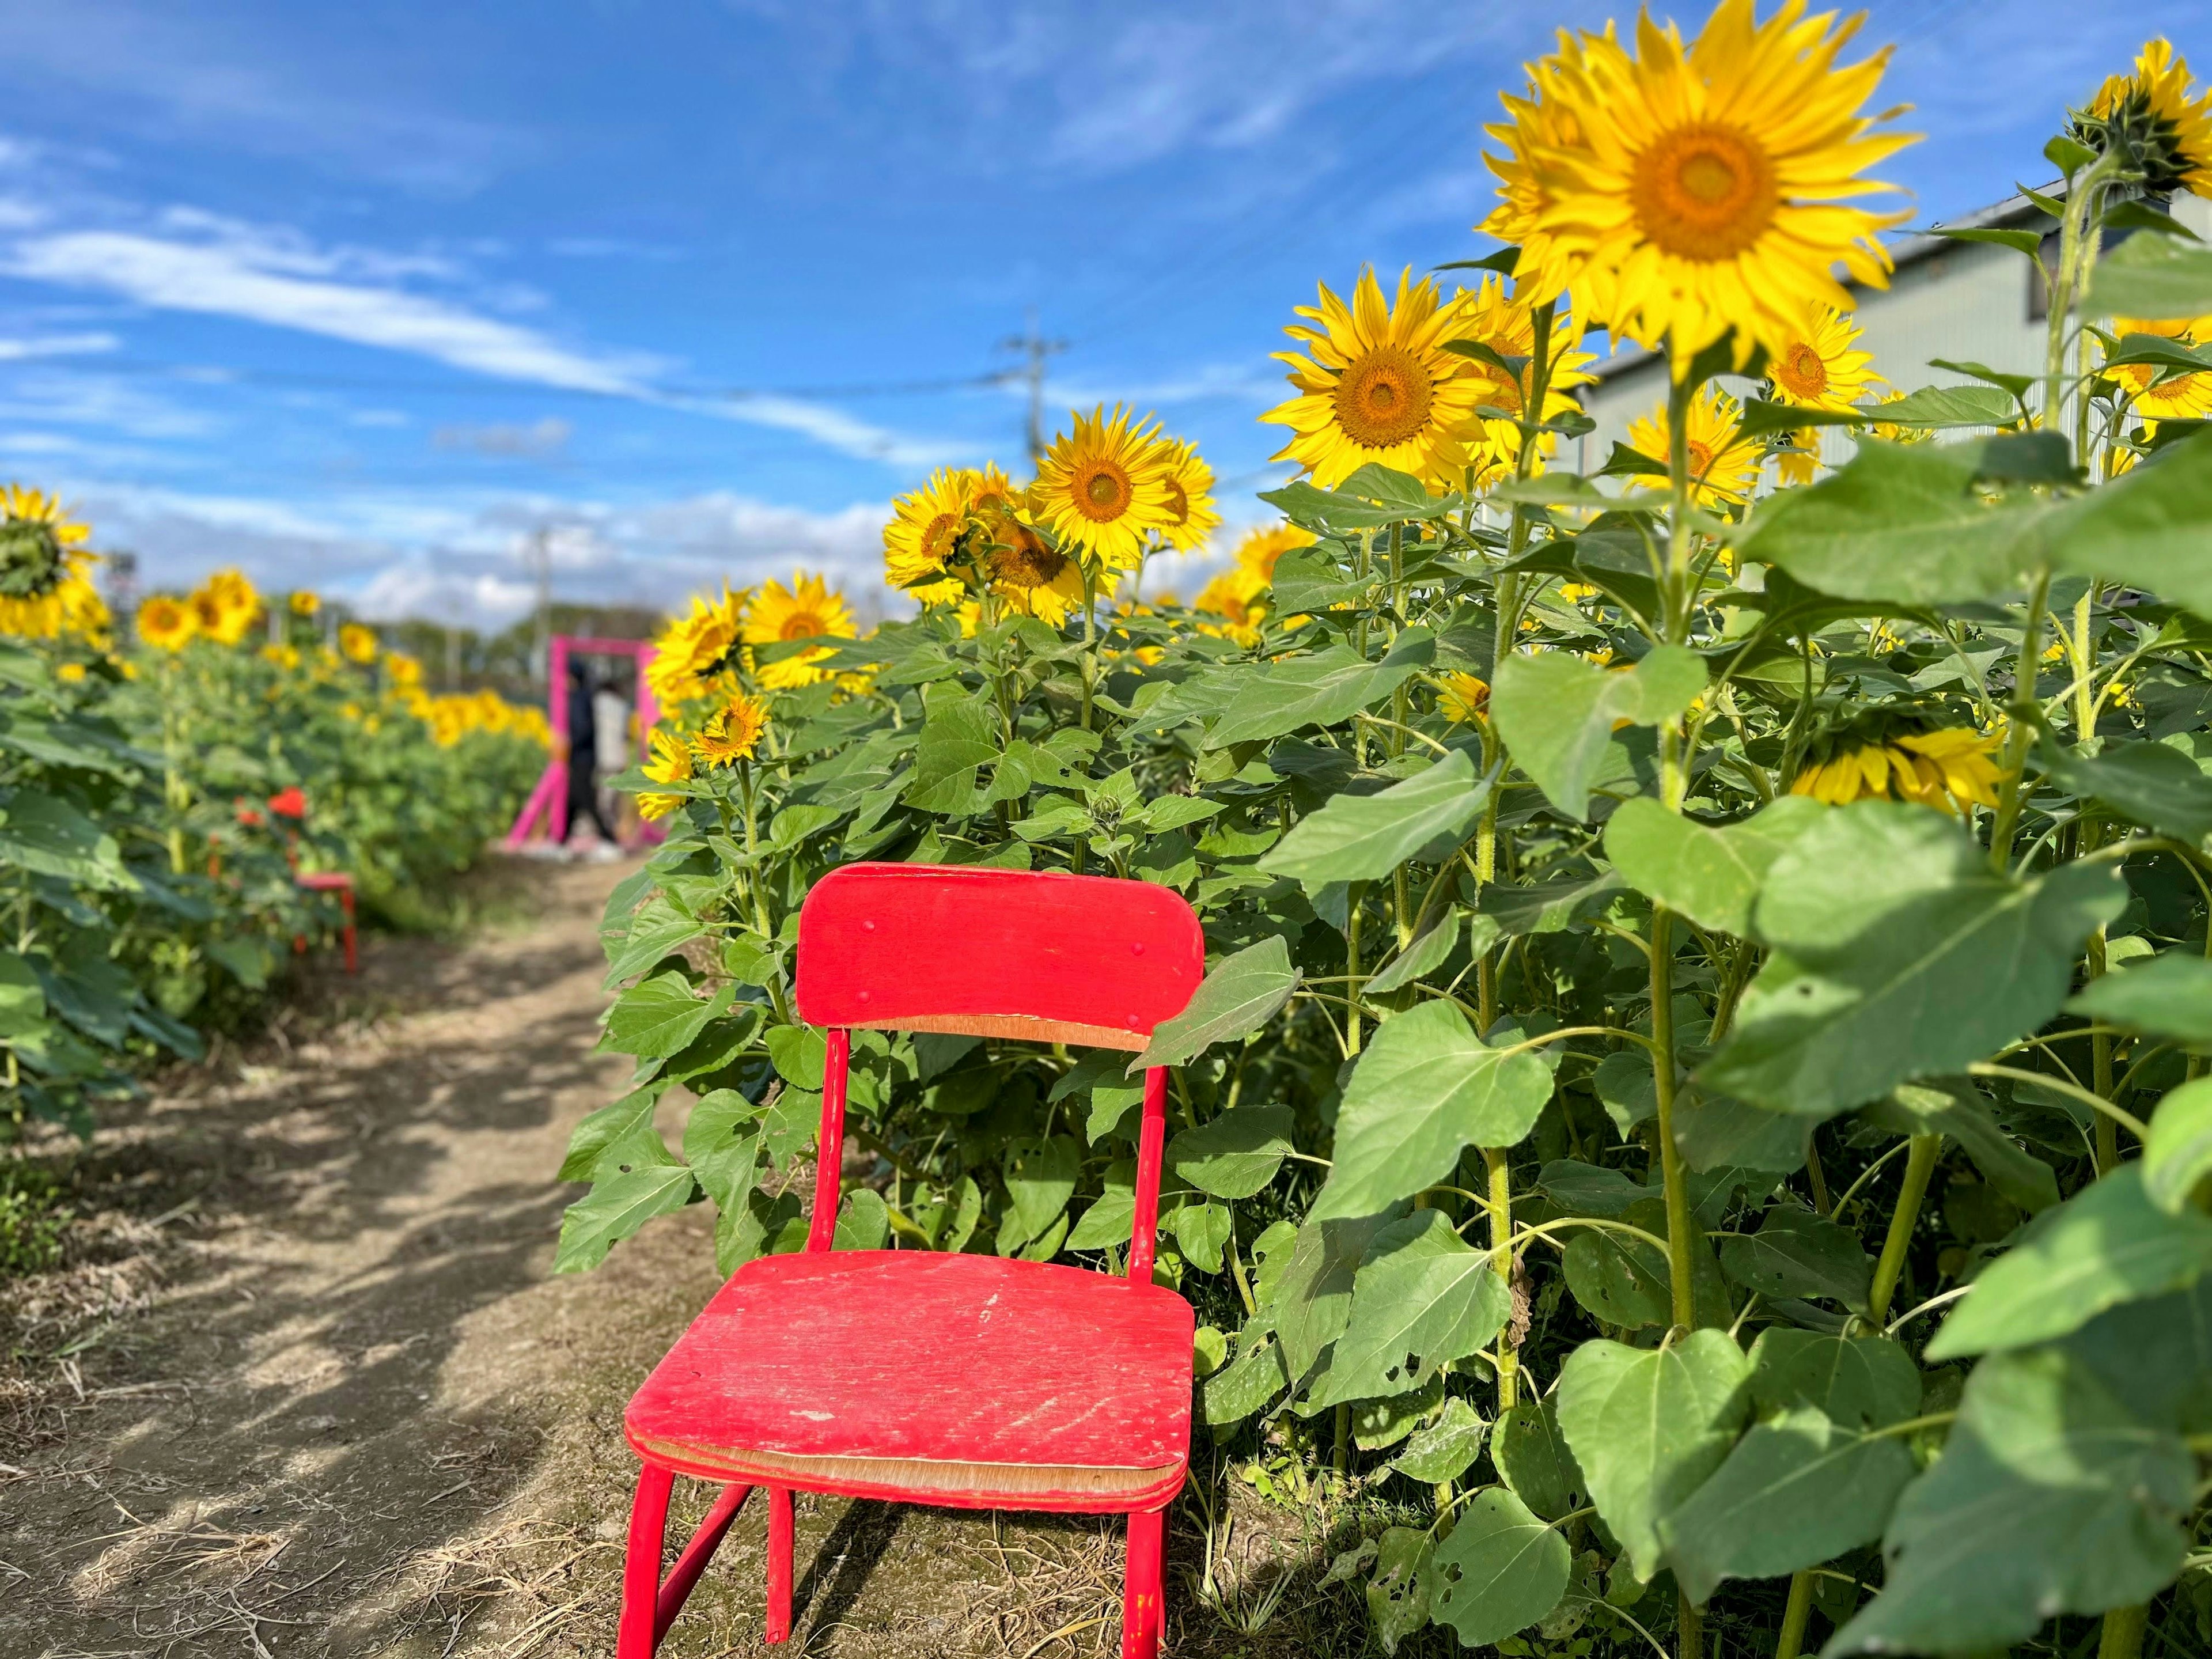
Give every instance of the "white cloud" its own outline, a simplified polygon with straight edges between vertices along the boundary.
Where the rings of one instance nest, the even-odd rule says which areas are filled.
[[[690,403],[686,404],[732,420],[802,434],[843,453],[903,469],[923,467],[967,459],[967,447],[944,440],[910,438],[860,419],[830,406],[780,396],[754,395],[732,398],[723,404]]]
[[[91,332],[80,334],[0,339],[0,361],[15,362],[44,357],[95,354],[114,350],[120,343],[117,336],[103,332]]]
[[[555,417],[546,417],[528,424],[442,425],[432,433],[431,442],[438,449],[466,451],[489,457],[506,458],[542,457],[556,454],[565,448],[574,430],[569,422]]]

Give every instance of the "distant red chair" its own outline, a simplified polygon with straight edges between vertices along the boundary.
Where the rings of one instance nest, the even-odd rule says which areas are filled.
[[[343,915],[341,932],[345,969],[349,975],[358,973],[356,894],[353,876],[347,872],[298,872],[296,843],[286,846],[287,862],[294,867],[295,886],[305,891],[337,893]],[[295,784],[269,799],[267,805],[271,815],[303,827],[307,805],[302,791]],[[295,952],[305,953],[306,939],[295,936]]]
[[[997,1256],[886,1250],[833,1252],[852,1028],[973,1035],[1133,1050],[1185,1006],[1203,975],[1203,942],[1195,916],[1178,894],[1147,883],[1049,873],[863,863],[834,872],[818,882],[802,907],[798,947],[798,1007],[806,1022],[829,1028],[814,1206],[805,1253],[757,1259],[738,1271],[654,1370],[628,1407],[625,1435],[643,1462],[630,1521],[617,1659],[650,1659],[755,1485],[769,1491],[767,1641],[783,1643],[791,1632],[793,1490],[957,1507],[1127,1514],[1123,1659],[1154,1659],[1162,1633],[1165,1509],[1184,1483],[1188,1457],[1194,1317],[1188,1303],[1152,1281],[1168,1073],[1146,1071],[1127,1276]],[[726,1485],[665,1581],[659,1573],[673,1478],[680,1474]]]

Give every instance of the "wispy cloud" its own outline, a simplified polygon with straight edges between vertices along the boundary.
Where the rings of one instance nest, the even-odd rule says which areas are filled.
[[[439,427],[432,433],[432,447],[442,450],[462,451],[501,459],[538,458],[557,454],[567,447],[574,429],[570,422],[554,417],[546,417],[528,424],[449,425]]]
[[[684,404],[734,421],[802,434],[842,453],[904,470],[965,459],[966,447],[944,440],[913,438],[860,419],[834,407],[786,397],[763,394],[741,397],[721,402],[684,401]]]
[[[0,338],[0,361],[16,362],[41,358],[98,354],[114,350],[120,343],[118,336],[102,331],[16,338]]]

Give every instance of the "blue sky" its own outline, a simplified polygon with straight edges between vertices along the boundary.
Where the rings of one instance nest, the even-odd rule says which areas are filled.
[[[1279,329],[1316,282],[1474,256],[1490,197],[1480,127],[1554,29],[1629,11],[1576,0],[1517,7],[1371,0],[1012,5],[964,0],[560,0],[454,6],[374,0],[0,0],[0,475],[60,488],[161,584],[234,562],[270,586],[319,585],[378,613],[503,624],[528,605],[523,544],[547,528],[564,597],[667,603],[701,586],[807,565],[830,568],[872,604],[885,504],[943,462],[1021,459],[1022,392],[997,375],[1031,310],[1053,339],[1051,408],[1127,398],[1199,441],[1223,479],[1231,521],[1256,520],[1277,432],[1255,418],[1279,397]],[[1929,137],[1889,166],[1926,221],[1978,206],[2048,171],[2036,154],[2060,113],[2157,32],[2212,65],[2204,0],[2104,8],[2042,0],[1879,0],[1862,39],[1898,45],[1886,92]]]

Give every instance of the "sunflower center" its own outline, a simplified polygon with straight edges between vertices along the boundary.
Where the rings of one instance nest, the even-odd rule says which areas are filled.
[[[1829,382],[1826,363],[1809,343],[1800,341],[1793,343],[1773,365],[1772,374],[1782,388],[1800,398],[1814,398],[1826,394]]]
[[[786,641],[812,637],[825,633],[826,629],[821,618],[813,613],[803,611],[793,613],[785,620],[779,631],[779,638]]]
[[[1637,158],[1631,182],[1631,200],[1643,234],[1664,252],[1694,261],[1716,262],[1731,258],[1753,246],[1772,222],[1779,201],[1772,161],[1763,148],[1740,129],[1722,124],[1698,123],[1666,133]]]
[[[957,514],[940,514],[932,520],[923,531],[920,538],[920,549],[924,557],[932,563],[941,564],[947,556],[963,520]]]
[[[1346,368],[1339,382],[1334,398],[1338,424],[1357,444],[1371,448],[1389,448],[1417,434],[1427,422],[1434,394],[1430,379],[1412,354],[1395,346],[1376,347]]]
[[[1130,505],[1133,493],[1127,471],[1113,461],[1100,457],[1091,463],[1089,473],[1077,495],[1077,506],[1085,517],[1104,524],[1120,519]]]
[[[1522,388],[1516,380],[1492,368],[1486,370],[1485,377],[1488,388],[1487,401],[1494,407],[1518,415],[1522,408]]]
[[[1703,478],[1713,464],[1714,453],[1709,446],[1695,440],[1689,440],[1686,445],[1686,453],[1690,475],[1694,478]]]
[[[1032,531],[1022,530],[998,562],[998,575],[1008,584],[1027,589],[1047,586],[1057,578],[1068,564],[1067,556],[1052,547]]]

